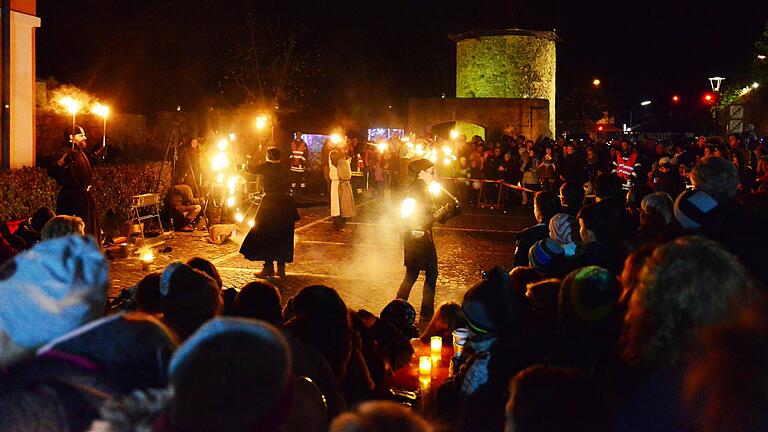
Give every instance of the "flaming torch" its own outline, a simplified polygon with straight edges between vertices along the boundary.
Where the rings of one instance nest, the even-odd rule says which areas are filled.
[[[106,147],[106,137],[107,119],[109,112],[109,107],[99,103],[94,106],[92,110],[93,113],[102,117],[103,119],[103,140],[102,147]]]
[[[75,135],[76,115],[79,110],[80,106],[79,102],[68,96],[60,98],[59,103],[64,106],[67,111],[72,115],[72,135]],[[71,147],[74,149],[74,140]]]

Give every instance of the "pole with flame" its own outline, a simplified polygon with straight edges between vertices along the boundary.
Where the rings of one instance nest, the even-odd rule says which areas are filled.
[[[65,96],[58,101],[63,106],[64,106],[68,113],[72,114],[72,131],[71,133],[74,138],[75,133],[76,117],[78,111],[80,107],[80,103],[76,100],[69,96]],[[72,142],[72,147],[74,150],[74,139]]]
[[[102,148],[106,147],[106,137],[107,123],[107,119],[109,112],[109,107],[98,103],[93,107],[92,112],[97,115],[101,116],[103,119],[103,137]]]

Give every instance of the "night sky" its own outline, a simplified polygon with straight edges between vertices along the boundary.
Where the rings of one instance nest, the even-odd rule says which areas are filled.
[[[674,93],[691,100],[710,88],[706,78],[715,74],[725,75],[754,61],[752,44],[766,26],[768,3],[758,0],[733,0],[726,2],[679,0],[655,1],[445,0],[339,1],[305,0],[255,1],[233,0],[182,1],[178,0],[38,0],[38,12],[43,26],[38,31],[38,77],[74,84],[111,102],[120,111],[148,114],[182,105],[191,109],[238,104],[237,93],[225,76],[233,45],[246,17],[253,14],[260,23],[297,24],[305,31],[306,48],[321,54],[312,83],[316,91],[304,100],[302,114],[330,119],[352,112],[380,113],[390,106],[402,113],[408,96],[438,97],[443,93],[451,97],[455,90],[455,48],[448,35],[475,29],[521,27],[545,30],[554,29],[563,40],[558,46],[558,94],[576,85],[589,86],[593,77],[599,77],[619,111],[644,99],[667,101]]]

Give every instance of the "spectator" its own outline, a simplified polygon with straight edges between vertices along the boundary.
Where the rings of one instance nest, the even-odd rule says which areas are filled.
[[[60,215],[52,218],[45,224],[41,232],[41,240],[47,240],[72,235],[85,236],[85,225],[81,218],[77,216]]]
[[[704,432],[723,431],[761,431],[768,430],[768,418],[763,408],[768,402],[768,352],[766,345],[756,341],[765,341],[768,336],[768,311],[765,300],[760,300],[745,311],[737,319],[706,330],[703,340],[704,351],[696,355],[688,368],[686,375],[685,394],[691,411],[699,414],[697,420],[697,429]]]
[[[591,431],[606,430],[605,411],[596,398],[590,382],[577,370],[536,365],[528,368],[518,373],[510,383],[509,401],[506,407],[506,432],[532,432],[578,430]]]
[[[584,204],[585,192],[583,183],[571,182],[567,182],[560,186],[560,201],[562,208],[562,212],[569,214],[572,216],[577,216],[578,212]]]
[[[287,343],[277,330],[270,325],[259,321],[233,318],[217,318],[205,324],[179,348],[172,359],[169,367],[170,383],[175,395],[164,416],[171,431],[250,431],[254,430],[277,431],[284,421],[290,404],[291,356]]]
[[[353,411],[341,415],[334,420],[330,427],[330,432],[429,432],[433,430],[429,424],[406,407],[390,401],[375,401],[361,404]]]
[[[178,261],[171,264],[163,271],[159,288],[163,301],[163,320],[170,328],[174,330],[182,341],[189,337],[196,329],[209,319],[221,314],[223,303],[220,291],[215,281],[206,274]]]
[[[545,238],[536,242],[529,250],[529,266],[536,271],[543,277],[558,277],[563,271],[565,267],[565,252],[562,246],[555,241],[549,238]]]
[[[245,285],[237,295],[234,301],[234,308],[237,316],[245,317],[262,320],[276,326],[282,326],[282,320],[281,297],[277,288],[273,285],[264,281],[254,281]]]
[[[567,213],[558,213],[550,219],[549,226],[549,238],[554,241],[562,247],[565,259],[572,259],[576,254],[578,246],[581,242],[579,231],[580,227],[577,218]]]
[[[703,191],[716,200],[719,204],[724,205],[730,203],[732,199],[736,196],[739,179],[737,169],[730,163],[726,160],[720,157],[713,156],[703,158],[699,163],[695,165],[690,175],[694,188]]]
[[[452,343],[452,332],[458,328],[464,328],[467,324],[460,305],[454,302],[445,302],[440,305],[435,314],[420,337],[423,342],[428,342],[432,336],[440,336],[443,340],[443,342],[448,344]]]
[[[158,314],[162,313],[163,302],[163,298],[160,291],[161,272],[151,272],[141,279],[137,285],[134,296],[135,303],[138,310],[153,314]]]
[[[399,329],[404,335],[410,339],[418,337],[418,330],[415,325],[416,316],[416,312],[413,306],[405,300],[399,299],[394,299],[387,304],[382,310],[380,314],[380,318],[389,322]]]
[[[664,192],[657,192],[643,197],[640,207],[640,226],[638,238],[646,241],[660,235],[666,231],[672,222],[674,203],[668,194]]]
[[[746,272],[736,258],[715,242],[699,237],[684,237],[657,247],[643,264],[635,287],[628,287],[632,292],[627,313],[624,319],[624,331],[622,337],[622,355],[626,362],[634,367],[641,376],[638,387],[630,391],[630,397],[620,405],[615,430],[683,430],[691,427],[691,419],[685,416],[681,403],[681,388],[685,364],[700,347],[696,337],[698,331],[705,327],[719,323],[731,315],[740,302],[748,301],[751,291]]]
[[[92,239],[76,236],[68,236],[39,243],[29,250],[21,253],[5,263],[0,270],[1,277],[0,286],[0,366],[12,364],[33,353],[39,347],[103,314],[108,283],[108,267],[106,259]]]
[[[29,248],[30,247],[41,240],[41,232],[46,223],[56,215],[49,207],[42,207],[37,209],[31,217],[20,225],[14,234],[22,238]]]
[[[583,246],[578,252],[578,256],[572,262],[570,268],[577,268],[589,265],[596,265],[606,268],[617,275],[621,270],[626,253],[618,242],[619,213],[614,206],[597,203],[583,207],[579,213],[578,218],[580,229],[580,235]]]
[[[515,266],[529,266],[528,253],[531,247],[537,241],[548,237],[548,225],[550,218],[559,212],[559,200],[557,196],[550,192],[537,192],[534,198],[534,214],[537,224],[527,228],[517,234],[517,241],[513,264]]]

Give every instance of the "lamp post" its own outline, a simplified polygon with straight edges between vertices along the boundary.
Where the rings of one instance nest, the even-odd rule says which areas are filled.
[[[633,115],[634,105],[633,105],[630,110],[629,121],[629,131],[631,131],[634,129],[633,120]],[[649,100],[646,100],[641,102],[640,103],[639,105],[643,107],[648,106],[653,102]]]
[[[712,91],[715,93],[715,100],[713,104],[714,116],[714,126],[716,130],[719,124],[718,113],[718,109],[717,105],[720,99],[719,94],[721,83],[725,78],[718,76],[708,78],[711,86]]]
[[[93,109],[92,112],[97,115],[101,116],[103,119],[103,139],[102,148],[106,147],[106,137],[107,119],[109,112],[109,107],[101,104],[96,104]]]

